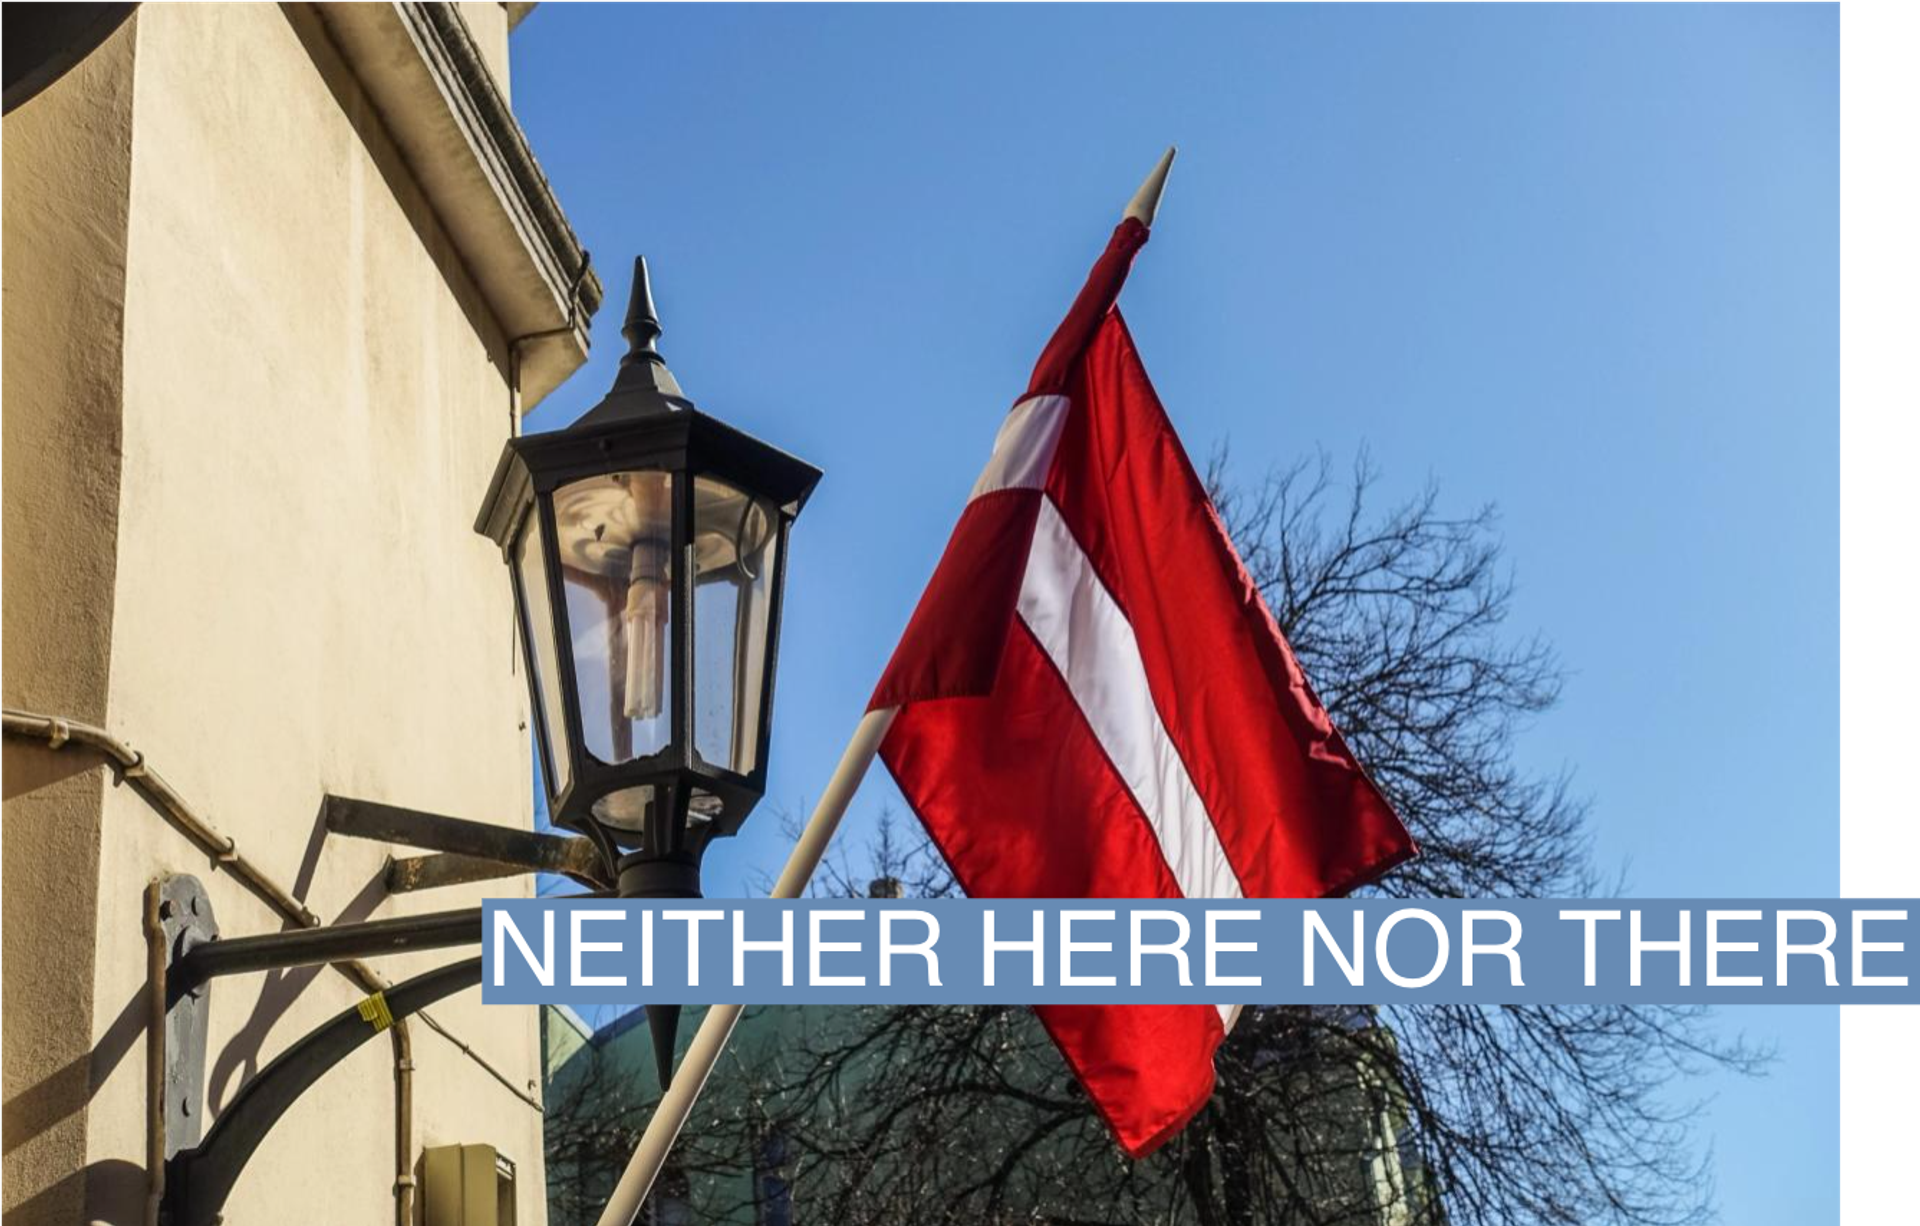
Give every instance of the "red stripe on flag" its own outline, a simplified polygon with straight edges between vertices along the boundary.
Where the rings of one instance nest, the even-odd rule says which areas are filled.
[[[869,708],[904,707],[917,701],[984,695],[992,689],[1012,626],[1042,495],[1035,489],[1005,489],[974,497],[963,511],[938,565],[870,701]]]
[[[1122,1149],[1131,1158],[1145,1158],[1179,1132],[1204,1106],[1215,1088],[1214,1055],[1225,1034],[1220,1012],[1210,1005],[1036,1005],[1033,1010],[1071,1066]]]
[[[1245,891],[1251,897],[1316,897],[1343,893],[1375,878],[1414,853],[1413,841],[1336,732],[1241,562],[1155,393],[1118,311],[1109,314],[1074,372],[1069,392],[1072,401],[1046,490],[1134,631],[1157,708],[1204,803]]]

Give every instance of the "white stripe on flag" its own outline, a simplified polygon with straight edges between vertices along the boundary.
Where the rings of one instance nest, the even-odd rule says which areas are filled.
[[[996,436],[992,454],[969,498],[1003,489],[1040,489],[1047,479],[1070,403],[1067,397],[1059,395],[1042,395],[1028,398],[1015,405],[1004,420]]]
[[[1134,632],[1050,499],[1043,498],[1018,604],[1019,614],[1059,671],[1098,741],[1144,813],[1182,895],[1191,899],[1237,899],[1245,896],[1216,829],[1155,706]],[[1238,1007],[1219,1006],[1223,1024],[1230,1029]]]
[[[1051,501],[1043,499],[1019,601],[1019,612],[1063,677],[1099,742],[1145,814],[1184,897],[1196,899],[1244,897],[1216,829],[1155,706],[1134,633]]]

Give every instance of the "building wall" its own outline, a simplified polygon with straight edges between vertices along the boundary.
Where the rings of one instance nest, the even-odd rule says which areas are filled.
[[[6,703],[96,721],[133,746],[246,855],[330,923],[445,909],[532,891],[527,878],[391,898],[380,888],[388,847],[328,837],[318,823],[323,794],[340,794],[524,827],[531,824],[525,685],[515,657],[506,566],[471,524],[510,421],[502,332],[385,127],[307,5],[151,5],[57,89],[85,109],[97,158],[28,144],[26,116],[71,140],[50,92],[7,118]],[[137,1221],[144,1192],[143,889],[157,875],[190,872],[207,886],[223,936],[276,932],[278,918],[100,768],[52,781],[92,761],[7,743],[7,1186],[8,1222]],[[393,1052],[383,1037],[365,1045],[301,1099],[256,1155],[228,1205],[227,1222],[390,1222],[395,1174]],[[429,1010],[494,1072],[427,1025],[413,1025],[414,1147],[489,1142],[519,1168],[518,1222],[543,1223],[541,1122],[539,1021],[533,1009],[483,1008],[472,991]],[[362,995],[338,972],[315,969],[224,978],[213,985],[206,1112],[217,1111],[266,1061]],[[38,265],[15,257],[27,208],[16,209],[15,162],[76,177],[88,208],[119,217],[67,219]],[[69,912],[15,922],[15,883],[55,863],[73,866]],[[496,4],[460,6],[496,73],[505,73],[506,12]],[[29,292],[29,271],[73,257],[78,234],[104,249],[79,253],[64,275],[102,282]],[[449,951],[377,961],[393,981],[464,955]],[[29,1119],[62,1076],[76,1101],[61,1124]],[[62,652],[77,679],[55,686],[29,663]],[[42,368],[15,367],[17,336],[48,347]],[[15,993],[47,1000],[43,1027]],[[50,985],[15,969],[58,964]]]
[[[120,481],[122,296],[125,276],[136,16],[72,72],[4,121],[4,574],[4,697],[7,705],[52,710],[97,722],[106,712]],[[88,1098],[95,894],[104,772],[10,740],[4,747],[4,913],[0,915],[5,1003],[4,1205],[8,1223],[73,1222],[81,1217]],[[48,934],[64,937],[50,974]]]
[[[456,5],[471,32],[482,58],[490,70],[503,96],[510,101],[510,62],[509,34],[511,28],[507,5],[485,0],[460,0]]]

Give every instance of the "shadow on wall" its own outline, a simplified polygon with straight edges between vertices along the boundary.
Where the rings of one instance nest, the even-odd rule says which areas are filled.
[[[99,762],[83,754],[44,752],[40,749],[9,745],[4,760],[4,772],[0,772],[0,798],[9,801],[58,784],[78,775],[102,768]]]
[[[7,1222],[70,1221],[68,1206],[79,1204],[131,1206],[124,1212],[98,1215],[93,1220],[106,1226],[130,1225],[139,1220],[146,1195],[146,1173],[139,1165],[119,1159],[106,1159],[95,1162],[12,1207],[7,1214]]]
[[[259,1071],[261,1051],[268,1036],[310,984],[330,967],[324,964],[268,971],[247,1018],[210,1065],[207,1076],[207,1093],[210,1116],[217,1116],[232,1094]],[[388,897],[383,864],[330,921],[335,925],[365,921]],[[307,846],[290,893],[305,905],[322,852],[329,835],[324,822],[324,802],[317,811]],[[296,927],[286,923],[282,932]]]
[[[5,843],[4,849],[5,909],[0,938],[4,947],[7,1045],[4,1064],[6,1099],[0,1117],[6,1168],[6,1219],[8,1226],[75,1221],[81,1216],[87,1111],[92,1092],[90,1037],[93,997],[92,914],[96,891],[102,785],[99,763],[83,755],[63,755],[10,740],[4,750]],[[44,943],[72,924],[89,946],[85,950],[48,949]]]

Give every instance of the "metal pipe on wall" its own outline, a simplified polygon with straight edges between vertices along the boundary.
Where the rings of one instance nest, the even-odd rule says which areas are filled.
[[[413,1226],[413,1197],[415,1182],[412,1168],[413,1106],[412,1085],[413,1064],[410,1037],[406,1018],[397,1018],[389,1030],[394,1056],[395,1103],[395,1180],[394,1189],[396,1226]]]
[[[161,920],[161,883],[151,881],[145,890],[143,923],[147,944],[146,1027],[147,1092],[146,1133],[147,1197],[144,1216],[145,1226],[159,1226],[165,1191],[165,1115],[167,980],[168,946]]]

